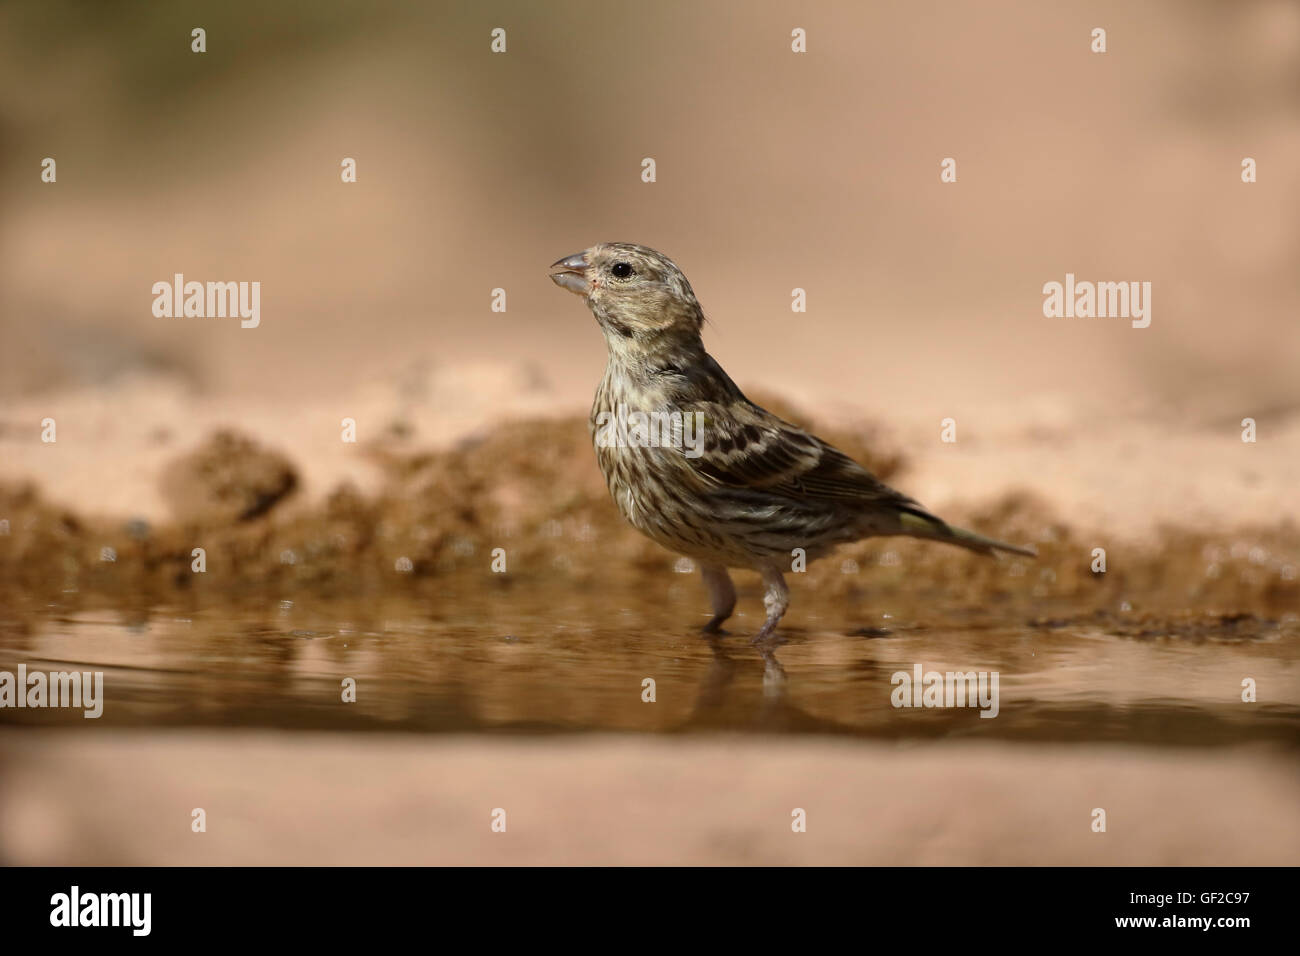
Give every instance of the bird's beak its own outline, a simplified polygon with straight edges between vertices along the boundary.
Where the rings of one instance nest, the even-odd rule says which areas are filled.
[[[588,264],[585,253],[578,253],[561,259],[552,264],[551,268],[559,271],[553,271],[549,277],[559,286],[573,293],[585,296],[590,292],[590,286],[585,275]]]

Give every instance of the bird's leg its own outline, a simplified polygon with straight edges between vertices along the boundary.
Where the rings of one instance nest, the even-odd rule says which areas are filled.
[[[725,566],[705,564],[701,569],[702,578],[707,589],[714,617],[702,628],[703,633],[715,634],[720,632],[722,623],[732,614],[736,601],[736,594],[734,585]]]
[[[778,568],[768,567],[761,570],[762,578],[766,588],[764,599],[767,615],[764,625],[751,641],[754,645],[765,641],[772,636],[778,623],[787,609],[789,602],[789,591],[782,573]]]

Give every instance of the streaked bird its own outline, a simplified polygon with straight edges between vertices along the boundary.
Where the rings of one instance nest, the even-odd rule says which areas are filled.
[[[1033,550],[997,541],[951,526],[889,486],[831,445],[749,401],[704,347],[700,335],[705,316],[686,277],[669,258],[644,246],[610,241],[554,262],[551,277],[558,286],[583,297],[604,334],[609,360],[592,407],[591,429],[598,461],[616,506],[631,525],[669,550],[698,561],[714,614],[703,630],[715,633],[734,610],[736,594],[728,568],[757,569],[765,585],[766,622],[752,640],[757,644],[772,636],[790,601],[783,571],[791,565],[793,549],[802,549],[810,562],[841,544],[872,536],[905,535],[953,544],[987,556],[999,551],[1034,556]]]

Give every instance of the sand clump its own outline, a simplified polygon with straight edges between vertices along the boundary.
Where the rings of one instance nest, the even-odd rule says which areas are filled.
[[[282,455],[262,447],[254,440],[226,428],[216,432],[198,448],[176,459],[165,469],[160,482],[163,496],[178,520],[214,524],[248,521],[266,514],[297,488],[300,479],[292,463]]]

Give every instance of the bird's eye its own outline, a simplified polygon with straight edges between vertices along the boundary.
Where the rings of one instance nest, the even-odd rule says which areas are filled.
[[[631,276],[634,270],[630,264],[626,262],[620,261],[613,264],[611,268],[611,272],[614,277],[621,279],[625,279]]]

